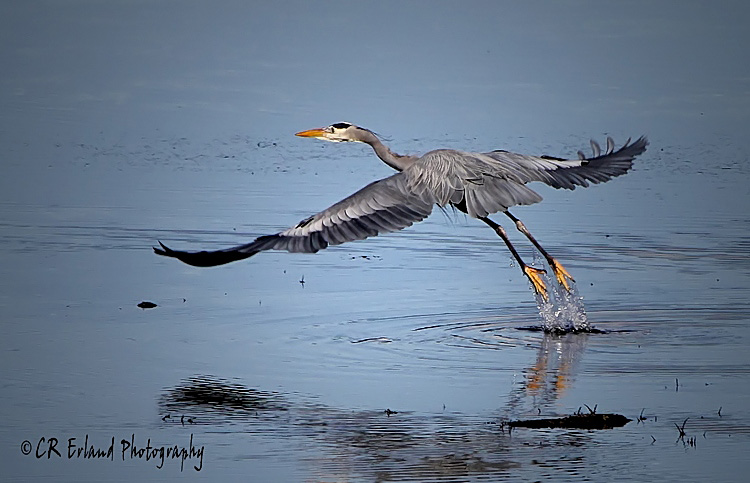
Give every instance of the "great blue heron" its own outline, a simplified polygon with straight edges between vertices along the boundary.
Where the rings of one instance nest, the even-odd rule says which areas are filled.
[[[431,151],[420,157],[395,154],[370,130],[345,122],[339,122],[326,127],[299,132],[296,136],[316,138],[334,142],[362,142],[370,145],[381,160],[399,172],[370,184],[328,208],[277,234],[262,236],[247,244],[216,251],[189,252],[172,250],[160,242],[161,248],[154,248],[155,253],[177,259],[194,266],[215,266],[247,258],[265,250],[313,253],[330,246],[403,229],[428,216],[436,204],[442,208],[450,205],[490,226],[503,240],[534,288],[545,300],[549,296],[541,274],[545,271],[526,264],[511,243],[504,228],[487,217],[490,213],[503,212],[544,256],[560,284],[569,291],[573,278],[564,267],[544,250],[519,219],[507,211],[512,206],[533,204],[542,200],[541,196],[526,186],[528,182],[538,181],[553,187],[571,189],[591,183],[605,182],[628,171],[632,166],[633,159],[645,151],[648,142],[645,136],[614,151],[614,141],[608,137],[606,150],[603,155],[598,144],[592,140],[593,157],[587,158],[580,150],[576,161],[546,156],[529,156],[501,150],[479,153],[445,149]]]

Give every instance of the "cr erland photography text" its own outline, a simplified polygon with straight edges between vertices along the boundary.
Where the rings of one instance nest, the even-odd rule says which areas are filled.
[[[30,456],[38,460],[43,459],[86,460],[108,460],[113,461],[140,460],[153,463],[157,469],[162,469],[170,461],[179,461],[180,471],[184,470],[185,464],[191,465],[195,471],[201,471],[203,467],[204,446],[197,446],[194,442],[194,437],[191,432],[188,445],[175,444],[153,445],[150,437],[144,441],[133,433],[127,437],[118,439],[114,436],[107,438],[91,437],[87,434],[83,436],[61,437],[53,435],[24,440],[21,444],[21,451],[23,455]]]

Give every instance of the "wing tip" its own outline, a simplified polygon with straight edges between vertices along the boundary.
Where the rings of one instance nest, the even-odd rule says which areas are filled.
[[[173,250],[172,250],[162,243],[161,241],[157,240],[161,248],[156,247],[152,247],[153,250],[155,254],[163,256],[173,257]]]
[[[273,248],[271,247],[256,247],[255,243],[222,250],[190,252],[173,250],[166,246],[160,241],[158,241],[160,247],[152,247],[155,254],[162,256],[170,257],[192,266],[201,267],[211,267],[245,259],[250,257],[263,250]]]
[[[646,135],[640,135],[634,142],[630,143],[630,137],[621,149],[629,148],[630,150],[634,151],[633,156],[634,157],[639,155],[646,151],[647,147],[650,143]]]

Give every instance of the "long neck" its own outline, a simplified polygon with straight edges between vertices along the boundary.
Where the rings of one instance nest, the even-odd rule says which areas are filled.
[[[368,132],[364,137],[363,141],[371,146],[379,158],[385,163],[394,169],[402,171],[415,162],[417,158],[410,156],[401,155],[394,153],[386,146],[371,132]]]

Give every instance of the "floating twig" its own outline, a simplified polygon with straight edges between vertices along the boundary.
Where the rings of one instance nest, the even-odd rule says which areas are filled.
[[[674,423],[679,432],[678,442],[681,438],[683,441],[686,434],[684,430],[687,420],[688,422],[689,417],[683,421],[683,422],[681,426],[676,423]]]
[[[593,415],[597,414],[596,413],[597,406],[596,403],[593,409],[588,406],[589,405],[584,404],[584,406],[588,409],[590,414]]]
[[[637,419],[637,423],[645,422],[646,419],[643,415],[645,408],[643,408],[639,415]]]

